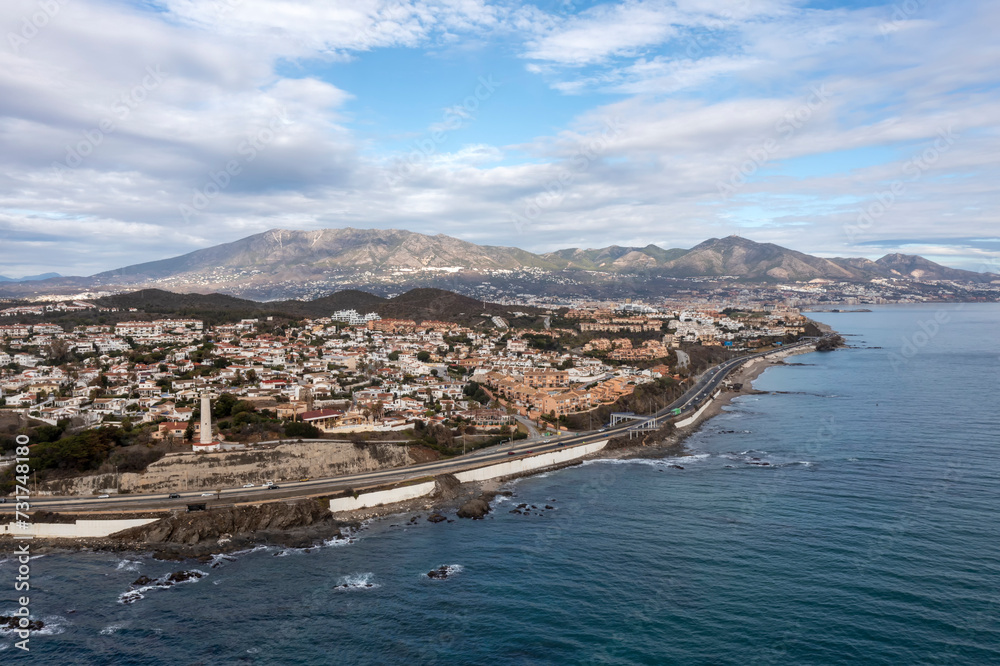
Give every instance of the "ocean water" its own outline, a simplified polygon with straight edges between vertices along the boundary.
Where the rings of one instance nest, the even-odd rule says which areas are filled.
[[[11,636],[0,636],[0,663],[54,664],[960,664],[1000,664],[1000,305],[888,306],[871,313],[814,315],[847,335],[854,349],[793,357],[789,366],[769,369],[754,384],[767,394],[742,397],[688,440],[691,456],[669,460],[599,461],[519,481],[512,486],[517,497],[498,503],[488,520],[406,526],[407,516],[373,522],[349,542],[334,542],[308,552],[266,548],[209,564],[162,563],[141,555],[51,554],[32,561],[32,608],[50,627],[33,637],[29,656],[13,649]],[[209,575],[168,589],[147,589],[135,603],[120,603],[133,579],[195,568]],[[0,612],[13,609],[12,584],[1,583]],[[431,580],[425,573],[442,565],[452,566],[447,580]],[[523,501],[539,507],[526,516],[509,512]],[[0,581],[14,578],[13,563],[0,563]]]

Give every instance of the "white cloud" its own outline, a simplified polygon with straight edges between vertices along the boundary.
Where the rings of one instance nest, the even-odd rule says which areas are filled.
[[[612,56],[634,55],[640,48],[657,44],[676,34],[675,24],[680,16],[670,3],[660,2],[627,2],[615,5],[601,5],[568,19],[564,23],[528,42],[526,57],[537,60],[570,65],[584,65],[603,61]]]
[[[18,52],[0,47],[0,234],[5,252],[0,273],[17,275],[52,270],[84,274],[176,254],[276,227],[398,227],[538,250],[629,242],[685,246],[741,228],[757,239],[834,255],[881,252],[890,248],[852,244],[843,227],[901,174],[907,159],[930,145],[939,129],[953,127],[962,138],[901,194],[859,242],[917,237],[942,257],[952,236],[992,236],[1000,198],[997,194],[1000,102],[992,64],[1000,55],[991,31],[1000,16],[993,4],[964,2],[907,18],[903,28],[887,34],[879,27],[891,19],[891,8],[829,11],[797,10],[788,3],[630,2],[565,17],[481,2],[389,3],[274,3],[246,0],[220,18],[219,3],[167,1],[164,16],[110,4],[70,3]],[[562,128],[514,146],[494,146],[464,135],[465,147],[416,160],[401,178],[389,179],[394,162],[349,131],[344,113],[352,92],[316,78],[284,78],[275,73],[276,58],[341,57],[384,46],[430,46],[496,29],[509,38],[517,27],[526,35],[513,51],[530,56],[529,69],[566,91],[611,91],[620,100],[592,108]],[[833,160],[839,151],[895,147],[900,159],[797,174],[784,169],[793,160]],[[178,210],[234,159],[241,171],[188,220]],[[105,118],[115,122],[77,166],[54,174],[50,166],[86,141]],[[732,198],[723,198],[718,188],[770,141],[775,145]],[[15,27],[35,2],[12,0],[0,8],[2,34]],[[510,220],[534,204],[540,211],[519,227]],[[156,86],[143,86],[150,67],[165,74]],[[462,107],[443,110],[449,119],[471,120]],[[240,146],[261,137],[252,161]],[[823,86],[825,101],[811,104],[814,86]],[[781,122],[806,110],[789,132]],[[608,121],[623,128],[609,140]],[[135,103],[120,117],[122,98]],[[956,256],[973,257],[974,250],[958,248]],[[676,52],[653,51],[666,41]],[[708,35],[690,46],[690,34]]]

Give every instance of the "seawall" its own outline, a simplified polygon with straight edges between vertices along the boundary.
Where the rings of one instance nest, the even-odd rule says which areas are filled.
[[[705,411],[710,407],[715,399],[720,395],[721,391],[716,391],[693,415],[675,423],[675,428],[684,428],[697,422]]]
[[[16,523],[11,523],[0,526],[0,535],[7,536],[29,536],[43,538],[91,538],[106,537],[117,532],[155,522],[157,518],[144,518],[142,519],[95,520],[78,520],[73,523],[29,523],[27,530],[19,528]]]
[[[356,497],[347,497],[330,500],[330,511],[334,513],[372,507],[385,504],[404,501],[421,497],[428,495],[434,491],[436,485],[434,481],[391,489],[360,494]]]
[[[592,443],[503,462],[454,473],[454,477],[463,483],[481,481],[523,474],[585,457],[604,448],[607,444],[607,440]],[[414,485],[362,493],[355,497],[336,498],[330,501],[330,512],[335,513],[405,501],[429,495],[434,492],[436,485],[433,481]]]

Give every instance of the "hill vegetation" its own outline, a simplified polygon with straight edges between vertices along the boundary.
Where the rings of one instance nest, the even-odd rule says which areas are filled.
[[[310,301],[296,300],[260,302],[219,294],[176,293],[159,289],[146,289],[104,297],[94,301],[99,307],[117,309],[113,312],[93,310],[67,313],[49,313],[43,316],[24,316],[25,321],[48,321],[66,326],[101,324],[108,325],[127,320],[150,320],[158,318],[189,318],[200,319],[211,325],[248,319],[273,317],[276,325],[289,320],[328,317],[336,311],[354,309],[360,313],[375,312],[384,318],[449,321],[471,326],[484,322],[495,315],[511,320],[513,310],[537,319],[542,313],[541,309],[522,306],[512,307],[479,301],[450,291],[433,288],[416,288],[389,299],[360,290],[342,290]]]

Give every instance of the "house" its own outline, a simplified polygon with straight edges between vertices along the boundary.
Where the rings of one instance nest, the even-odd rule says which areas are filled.
[[[344,415],[344,410],[328,409],[318,409],[320,410],[307,411],[303,412],[299,415],[299,419],[304,422],[315,426],[321,430],[326,432],[341,425],[341,420]]]
[[[152,435],[154,439],[161,440],[170,438],[177,439],[184,439],[189,422],[179,421],[167,421],[159,424],[156,432]],[[194,423],[195,434],[200,434],[200,424]]]
[[[589,391],[571,390],[570,391],[554,392],[543,396],[535,405],[544,413],[559,416],[591,408],[592,396]]]
[[[498,429],[504,426],[510,426],[513,422],[513,417],[502,410],[498,409],[476,409],[463,412],[459,415],[469,421],[478,428],[489,429]]]
[[[115,325],[115,334],[120,337],[147,338],[161,335],[163,331],[162,326],[156,322],[142,322],[134,321],[132,322],[121,322]]]

